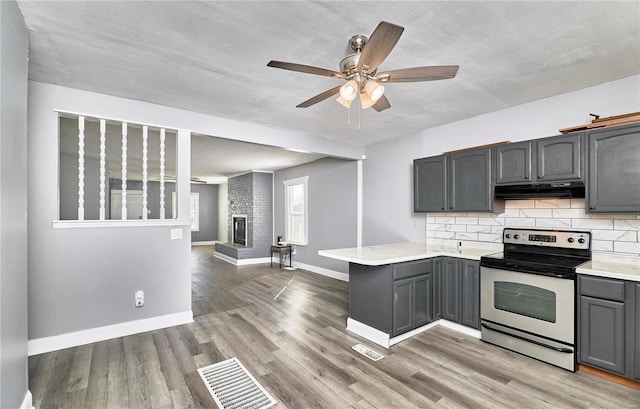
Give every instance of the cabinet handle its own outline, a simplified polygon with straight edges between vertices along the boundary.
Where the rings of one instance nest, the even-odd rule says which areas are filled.
[[[541,179],[543,178],[543,176],[539,176],[536,178]]]
[[[398,298],[398,294],[396,293],[394,293],[394,304],[397,303]]]
[[[527,176],[525,176],[524,179],[527,180],[530,178]]]
[[[596,208],[595,206],[592,206],[588,209],[593,210],[597,209]]]
[[[441,210],[445,210],[445,207],[442,207]]]

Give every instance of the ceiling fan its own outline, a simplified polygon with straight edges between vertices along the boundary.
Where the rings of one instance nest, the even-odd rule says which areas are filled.
[[[390,108],[390,103],[384,95],[384,88],[383,83],[406,82],[416,82],[449,79],[456,76],[459,66],[455,65],[417,67],[391,70],[378,73],[377,69],[393,49],[405,28],[397,25],[381,21],[368,39],[365,35],[354,35],[348,43],[354,52],[341,60],[339,64],[340,72],[307,65],[272,60],[266,66],[312,74],[332,77],[347,81],[342,85],[337,86],[319,94],[297,105],[298,108],[306,108],[333,96],[339,94],[337,101],[348,108],[355,99],[359,97],[362,110],[371,107],[379,112]]]

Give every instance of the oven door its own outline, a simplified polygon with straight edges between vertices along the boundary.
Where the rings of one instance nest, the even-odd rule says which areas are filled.
[[[481,267],[481,319],[489,321],[569,344],[574,346],[574,323],[575,281],[571,279],[562,279],[541,275],[517,272],[486,267]]]

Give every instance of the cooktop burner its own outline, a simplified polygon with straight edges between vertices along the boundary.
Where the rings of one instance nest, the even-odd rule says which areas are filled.
[[[584,231],[569,231],[504,228],[503,234],[504,252],[490,255],[481,258],[481,266],[497,268],[506,270],[553,276],[564,278],[575,278],[575,268],[591,259],[591,233]]]

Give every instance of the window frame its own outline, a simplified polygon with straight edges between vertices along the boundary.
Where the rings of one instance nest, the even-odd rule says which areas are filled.
[[[308,182],[309,176],[306,176],[282,181],[284,185],[285,215],[285,236],[287,243],[304,246],[308,245],[308,235],[309,231],[308,214]],[[290,224],[289,222],[291,214],[289,207],[289,187],[302,185],[304,192],[303,229],[303,240],[301,241],[291,240]]]

